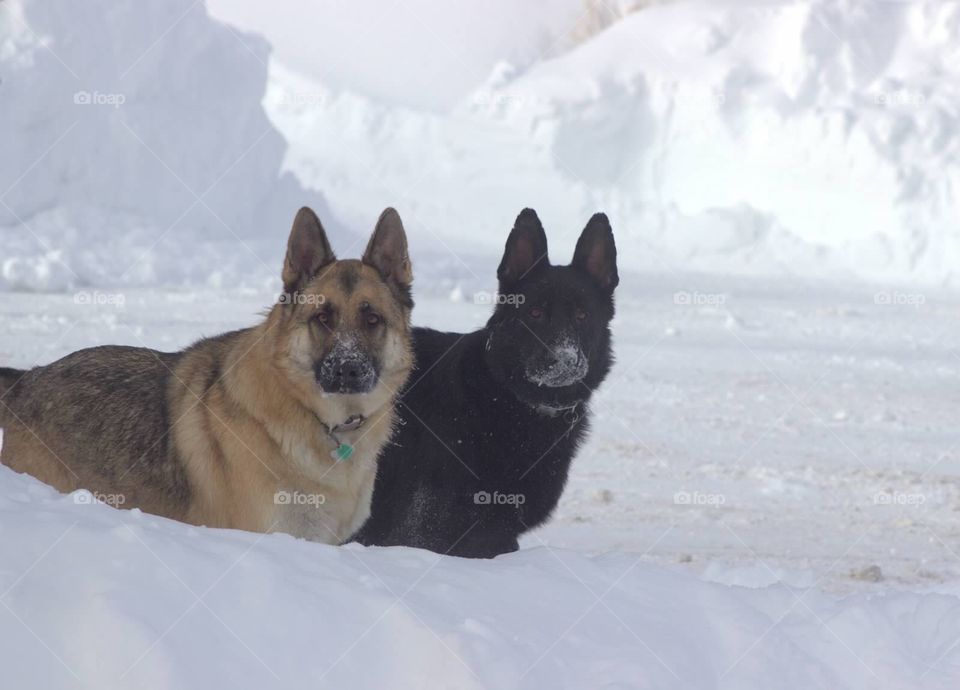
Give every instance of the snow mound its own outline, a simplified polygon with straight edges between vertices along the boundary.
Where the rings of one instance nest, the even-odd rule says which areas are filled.
[[[353,219],[371,202],[396,204],[415,229],[414,244],[499,251],[512,218],[524,205],[536,207],[565,261],[585,220],[599,208],[610,214],[624,263],[638,267],[762,273],[782,272],[900,282],[957,283],[960,164],[960,4],[935,1],[879,2],[868,0],[745,3],[692,1],[657,4],[631,15],[566,54],[526,65],[503,62],[456,107],[446,113],[428,112],[388,98],[375,99],[327,78],[315,82],[274,63],[265,107],[292,144],[286,165],[307,185],[330,191],[335,212]]]
[[[0,657],[6,685],[26,690],[88,687],[161,689],[297,687],[400,688],[724,688],[749,689],[955,688],[960,677],[960,597],[906,592],[839,598],[780,585],[750,589],[710,583],[621,554],[590,558],[572,552],[535,548],[489,561],[460,560],[404,548],[327,547],[287,537],[195,528],[131,511],[115,511],[84,490],[65,497],[29,478],[0,467]]]
[[[14,0],[0,5],[0,237],[4,250],[0,271],[0,287],[31,290],[58,290],[81,284],[128,284],[181,281],[206,282],[216,270],[277,275],[289,225],[298,205],[313,204],[325,221],[334,225],[320,195],[304,191],[289,174],[280,174],[286,143],[268,120],[261,104],[265,89],[269,48],[263,39],[236,31],[209,18],[203,3],[186,0],[139,2],[91,1],[80,8],[67,1]]]

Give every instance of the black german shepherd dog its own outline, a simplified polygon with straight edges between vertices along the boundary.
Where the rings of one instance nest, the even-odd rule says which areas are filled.
[[[406,545],[464,557],[491,557],[518,549],[518,536],[548,519],[561,497],[572,460],[589,429],[587,402],[612,365],[610,322],[614,314],[613,292],[618,283],[615,242],[607,216],[595,214],[581,234],[570,266],[552,266],[547,257],[547,238],[535,211],[526,208],[517,218],[498,270],[499,290],[494,313],[484,329],[466,335],[414,328],[416,368],[399,400],[400,427],[382,455],[375,484],[371,517],[352,540],[368,545]]]

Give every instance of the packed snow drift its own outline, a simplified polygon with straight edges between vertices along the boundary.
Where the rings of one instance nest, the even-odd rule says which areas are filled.
[[[960,598],[945,595],[904,593],[838,599],[819,593],[780,586],[759,590],[731,588],[641,562],[636,556],[612,554],[595,558],[557,549],[535,548],[489,561],[468,561],[416,550],[322,546],[283,536],[199,529],[101,504],[87,491],[65,496],[0,467],[0,531],[2,538],[0,636],[6,688],[190,689],[290,687],[391,688],[719,688],[768,690],[772,688],[956,688],[958,668],[948,655],[960,632]]]
[[[258,36],[243,33],[210,19],[202,3],[185,0],[158,2],[120,2],[97,0],[79,6],[67,1],[11,0],[0,5],[0,168],[0,287],[17,290],[58,290],[93,284],[119,285],[218,281],[231,274],[269,275],[282,258],[282,245],[297,206],[311,203],[335,231],[339,229],[317,193],[306,193],[292,177],[279,172],[286,145],[259,104],[266,89],[268,45]]]

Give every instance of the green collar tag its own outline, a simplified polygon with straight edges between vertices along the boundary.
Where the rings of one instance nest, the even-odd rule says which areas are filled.
[[[355,449],[353,446],[340,440],[339,434],[346,432],[351,432],[357,430],[365,423],[366,419],[363,415],[357,414],[351,416],[343,422],[331,428],[320,420],[320,423],[333,443],[336,444],[336,448],[329,455],[337,462],[344,462],[350,459],[354,453]]]
[[[348,461],[354,452],[354,448],[349,444],[341,442],[339,446],[331,453],[331,456],[338,462]]]

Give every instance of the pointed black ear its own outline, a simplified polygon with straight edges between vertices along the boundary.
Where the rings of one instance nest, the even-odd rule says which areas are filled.
[[[590,220],[583,231],[578,241],[574,255],[572,265],[582,270],[590,276],[599,287],[612,292],[619,282],[616,260],[616,249],[613,233],[607,216],[602,213],[596,213]]]
[[[294,220],[290,236],[282,274],[285,292],[291,293],[301,288],[325,266],[336,260],[324,230],[316,214],[309,207],[303,207],[298,212]]]
[[[516,283],[538,266],[549,266],[547,239],[542,225],[535,211],[527,208],[518,215],[514,227],[507,240],[504,254],[497,273],[500,283]]]
[[[411,263],[409,259],[406,234],[400,216],[394,208],[387,208],[382,212],[363,256],[362,262],[375,268],[388,283],[392,283],[403,289],[409,289],[413,279]]]

